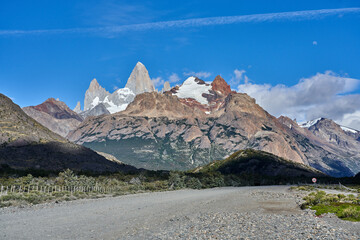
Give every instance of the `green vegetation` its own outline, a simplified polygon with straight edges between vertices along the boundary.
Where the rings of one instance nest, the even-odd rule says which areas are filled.
[[[0,165],[0,207],[16,205],[35,204],[51,201],[67,201],[84,198],[94,198],[155,191],[166,191],[186,188],[201,189],[228,186],[281,185],[287,184],[310,183],[313,176],[318,177],[318,182],[326,184],[337,183],[338,179],[331,178],[305,165],[294,163],[265,152],[253,150],[243,150],[235,153],[225,160],[215,161],[205,166],[189,171],[167,171],[131,170],[124,172],[101,174],[96,174],[88,172],[75,172],[68,170],[61,172],[37,170],[16,170],[4,165]],[[295,188],[293,190],[313,191],[316,187],[312,185]],[[345,203],[358,204],[358,199],[352,199],[348,197]],[[312,202],[309,199],[307,207],[311,207],[322,203]],[[344,184],[354,181],[350,179],[341,179]],[[334,200],[333,203],[343,203]]]
[[[290,190],[299,191],[313,191],[317,189],[326,189],[341,190],[345,190],[349,192],[360,193],[360,185],[349,184],[348,186],[344,186],[340,184],[313,184],[309,185],[306,185],[294,186],[290,188]]]
[[[305,202],[301,206],[302,210],[303,209],[309,208],[316,211],[317,216],[327,213],[333,213],[340,218],[344,220],[355,221],[360,221],[360,198],[356,197],[352,194],[347,195],[341,194],[327,194],[323,191],[317,191],[315,192],[311,192],[308,196],[304,197]]]
[[[37,204],[52,201],[67,201],[85,198],[96,198],[108,196],[115,196],[152,191],[163,191],[168,190],[168,185],[167,174],[148,171],[130,174],[117,173],[110,175],[91,176],[83,175],[78,175],[69,169],[56,175],[34,177],[30,174],[20,177],[9,176],[0,178],[1,195],[0,196],[0,207],[13,206],[31,204]]]

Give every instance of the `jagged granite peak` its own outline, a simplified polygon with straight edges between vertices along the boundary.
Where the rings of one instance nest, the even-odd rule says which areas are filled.
[[[97,81],[95,77],[90,83],[89,90],[89,91],[93,92],[99,90],[101,87]]]
[[[162,91],[163,92],[170,91],[171,87],[170,88],[170,84],[167,80],[165,83],[164,81],[164,85]]]
[[[140,94],[146,92],[154,92],[155,88],[152,81],[151,80],[148,72],[145,66],[140,62],[138,62],[134,68],[126,84],[125,88],[129,88],[135,95]]]
[[[80,101],[78,101],[76,107],[72,110],[77,113],[81,113],[82,112],[81,108],[81,104]]]
[[[74,130],[84,119],[78,114],[70,109],[64,102],[50,98],[41,104],[34,106],[24,107],[23,110],[26,114],[34,119],[52,131],[64,137],[72,130]]]
[[[87,90],[85,94],[84,105],[84,111],[86,111],[94,107],[100,102],[104,101],[105,98],[111,94],[109,92],[104,89],[106,88],[101,87],[95,78],[91,81],[91,82],[88,90]]]

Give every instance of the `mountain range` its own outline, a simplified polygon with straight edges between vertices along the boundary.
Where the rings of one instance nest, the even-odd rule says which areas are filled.
[[[150,169],[186,170],[207,164],[214,160],[222,159],[239,150],[250,148],[265,151],[286,159],[313,167],[334,177],[351,176],[360,171],[360,146],[359,131],[341,126],[329,119],[320,119],[304,124],[300,124],[284,116],[277,118],[271,115],[258,105],[255,100],[246,94],[234,92],[221,76],[217,76],[212,83],[206,82],[194,76],[188,78],[180,85],[171,88],[167,82],[161,92],[156,92],[144,64],[137,63],[125,87],[110,93],[100,86],[97,80],[93,80],[85,94],[84,108],[83,112],[78,104],[74,111],[61,107],[67,114],[49,113],[47,108],[34,106],[30,108],[41,109],[54,119],[54,126],[59,125],[66,126],[67,130],[60,133],[71,141],[94,150],[111,154],[123,162],[138,167]],[[48,125],[51,130],[56,131],[56,127]],[[31,116],[37,118],[29,111],[25,111]],[[45,122],[52,122],[50,118]]]

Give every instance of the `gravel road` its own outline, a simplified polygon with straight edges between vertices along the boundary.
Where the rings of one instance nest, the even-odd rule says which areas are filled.
[[[8,208],[0,210],[0,239],[310,239],[360,239],[360,223],[342,221],[331,215],[323,217],[315,217],[311,211],[301,211],[298,206],[301,198],[298,193],[290,192],[286,186],[265,186],[258,187],[222,188],[199,190],[184,190],[168,192],[140,194],[93,200],[84,200],[55,204],[44,204],[27,208]]]

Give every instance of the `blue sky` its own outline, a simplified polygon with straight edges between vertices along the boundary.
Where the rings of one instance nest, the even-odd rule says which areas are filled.
[[[117,87],[124,87],[133,67],[140,60],[147,68],[151,77],[159,83],[171,79],[173,85],[186,79],[188,73],[196,73],[206,81],[212,81],[219,73],[234,89],[247,92],[271,113],[275,115],[286,114],[291,117],[306,120],[321,115],[355,127],[360,127],[360,106],[355,101],[360,99],[359,81],[360,77],[360,2],[356,0],[292,1],[243,0],[231,1],[159,1],[113,1],[75,0],[49,1],[45,0],[29,1],[0,1],[0,92],[10,97],[20,106],[37,105],[51,97],[58,98],[73,108],[78,100],[83,102],[85,92],[94,77],[111,93]],[[279,102],[275,108],[266,103],[280,87],[284,93],[297,95],[296,99],[310,98],[299,105],[283,106]],[[313,82],[327,85],[327,80],[331,86],[320,94],[331,96],[312,102],[309,94],[314,92]],[[331,113],[325,110],[336,103],[341,104]],[[320,112],[304,110],[315,106],[324,110]],[[333,9],[325,12],[312,12],[312,10]],[[349,82],[353,84],[345,89],[341,86]],[[291,12],[287,15],[269,14]],[[234,18],[220,18],[225,16],[238,16]],[[346,105],[347,111],[338,111]]]

